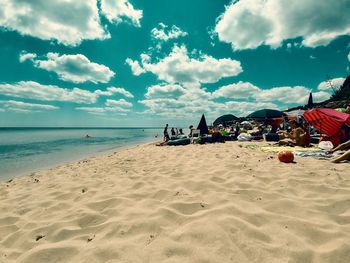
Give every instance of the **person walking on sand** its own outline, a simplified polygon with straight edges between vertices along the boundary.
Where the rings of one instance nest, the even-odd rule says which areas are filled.
[[[190,124],[189,128],[190,132],[188,136],[190,138],[191,138],[194,130],[195,130],[192,124],[191,126]]]
[[[164,140],[165,142],[169,141],[170,137],[169,136],[168,129],[168,125],[167,123],[164,129]]]

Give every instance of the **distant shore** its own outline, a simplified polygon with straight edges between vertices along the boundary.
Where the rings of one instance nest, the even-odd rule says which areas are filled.
[[[350,179],[347,164],[335,164],[312,158],[295,157],[296,164],[279,163],[275,153],[264,153],[258,149],[259,145],[250,143],[228,142],[223,144],[193,145],[170,147],[159,147],[149,143],[102,156],[93,157],[15,179],[10,182],[0,182],[0,262],[30,263],[67,262],[236,262],[244,263],[259,262],[348,262],[350,247],[350,211],[348,206],[350,189]]]

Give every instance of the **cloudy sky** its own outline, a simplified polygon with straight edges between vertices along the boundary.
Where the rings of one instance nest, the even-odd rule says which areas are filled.
[[[51,0],[0,0],[0,126],[159,126],[166,122],[172,125],[186,126],[197,121],[204,112],[211,123],[218,115],[230,113],[243,117],[256,109],[265,108],[284,109],[306,103],[310,90],[318,101],[328,99],[333,90],[326,80],[331,79],[333,89],[340,85],[350,72],[350,0],[323,1],[315,0],[244,0],[238,1],[218,0]]]

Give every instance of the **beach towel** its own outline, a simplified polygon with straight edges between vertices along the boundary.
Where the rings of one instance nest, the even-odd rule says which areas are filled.
[[[260,149],[264,152],[276,152],[285,151],[289,151],[296,152],[294,151],[303,152],[309,152],[320,151],[320,149],[314,147],[306,148],[297,146],[293,147],[287,146],[262,146]]]
[[[295,156],[306,157],[317,157],[328,158],[332,158],[333,156],[332,154],[328,154],[325,152],[321,150],[317,151],[311,151],[307,152],[299,151],[293,151],[293,152]]]

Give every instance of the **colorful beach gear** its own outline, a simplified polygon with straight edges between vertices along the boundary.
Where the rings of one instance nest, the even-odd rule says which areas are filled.
[[[329,136],[333,136],[336,135],[344,124],[350,126],[350,115],[345,113],[339,112],[333,109],[323,108],[315,108],[304,113],[304,117],[308,123],[320,131],[320,132]]]

